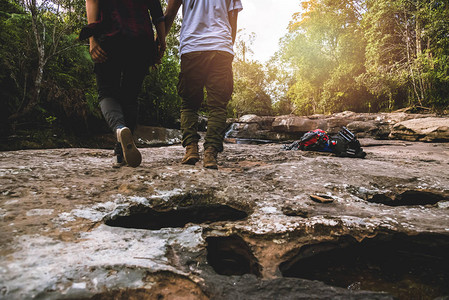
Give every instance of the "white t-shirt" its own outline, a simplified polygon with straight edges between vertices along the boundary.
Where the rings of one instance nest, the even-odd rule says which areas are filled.
[[[228,12],[234,10],[241,11],[243,8],[240,0],[183,0],[183,18],[180,39],[180,55],[196,51],[225,51],[234,55],[232,40],[232,31],[228,17]]]

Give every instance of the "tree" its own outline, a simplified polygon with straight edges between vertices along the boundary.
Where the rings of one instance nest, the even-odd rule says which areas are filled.
[[[236,53],[233,65],[234,77],[234,92],[228,108],[228,116],[238,117],[245,114],[249,114],[268,115],[272,114],[272,110],[271,99],[267,92],[266,88],[268,84],[267,80],[266,71],[262,65],[256,61],[249,59],[248,54],[252,53],[251,46],[255,38],[254,32],[248,35],[242,30],[240,30],[236,44]]]
[[[1,98],[5,100],[6,105],[2,111],[1,116],[2,123],[25,102],[28,90],[31,66],[31,63],[29,59],[31,48],[28,42],[24,37],[26,30],[26,25],[29,20],[28,16],[22,7],[13,2],[6,0],[0,0],[0,6],[1,10],[0,17],[0,81],[1,85],[0,94]],[[1,127],[5,129],[6,125]]]
[[[448,103],[448,69],[447,65],[449,34],[449,8],[447,2],[435,0],[420,1],[414,0],[374,1],[367,0],[368,9],[364,19],[364,31],[367,42],[366,55],[367,73],[362,77],[370,90],[379,97],[388,97],[388,108],[406,105],[428,105],[436,107],[442,107]]]
[[[294,106],[291,100],[288,96],[289,87],[293,85],[293,77],[290,71],[284,67],[288,64],[281,58],[280,52],[279,51],[270,58],[265,67],[267,79],[266,91],[271,98],[273,113],[276,115],[284,115],[293,113],[295,110]]]
[[[38,105],[43,84],[45,67],[50,60],[55,58],[66,50],[76,46],[74,43],[66,44],[61,43],[68,37],[74,27],[71,18],[76,15],[72,13],[74,1],[53,1],[45,0],[41,1],[33,0],[18,1],[29,15],[28,26],[30,26],[29,34],[26,37],[34,48],[34,50],[31,54],[30,60],[36,60],[36,65],[31,96],[24,98],[22,103],[18,108],[16,112],[9,116],[9,120],[15,120],[28,114]]]
[[[296,112],[305,114],[322,113],[328,113],[344,109],[351,109],[361,111],[366,109],[359,97],[367,94],[362,86],[356,82],[356,77],[364,72],[364,49],[363,37],[360,30],[360,23],[364,8],[362,0],[333,1],[329,0],[302,1],[303,12],[295,14],[290,26],[290,33],[284,37],[281,44],[282,48],[281,55],[293,71],[294,80],[289,91],[289,97],[296,106]]]

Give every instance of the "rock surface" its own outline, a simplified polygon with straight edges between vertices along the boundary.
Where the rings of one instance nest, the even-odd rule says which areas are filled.
[[[440,141],[445,141],[449,140],[449,119],[441,118],[430,117],[428,118],[407,120],[407,121],[400,122],[394,125],[390,135],[392,138],[412,141],[423,141],[427,142]]]
[[[139,145],[153,147],[174,145],[181,143],[182,135],[181,131],[176,129],[171,129],[160,127],[145,126],[139,125],[136,130],[135,135],[137,137],[137,141]]]
[[[251,139],[279,141],[299,139],[305,132],[316,129],[321,129],[326,131],[330,134],[335,134],[345,126],[360,138],[391,139],[432,142],[449,142],[449,118],[441,116],[440,117],[430,114],[411,114],[403,112],[383,113],[370,114],[368,113],[356,113],[348,111],[331,115],[323,115],[301,116],[289,115],[274,117],[261,117],[253,115],[242,116],[241,118],[234,122],[227,132],[227,137],[233,139]]]
[[[65,149],[0,152],[0,299],[158,299],[394,299],[408,299],[416,295],[428,300],[449,295],[447,265],[449,261],[449,144],[361,139],[362,145],[368,154],[366,159],[341,158],[321,153],[280,150],[281,145],[226,145],[225,152],[219,155],[220,167],[218,171],[203,169],[200,163],[195,166],[179,165],[184,150],[179,146],[142,149],[144,163],[138,168],[111,168],[112,151],[91,149]],[[378,199],[400,200],[399,205],[376,203]],[[311,195],[332,200],[321,203],[312,200]]]

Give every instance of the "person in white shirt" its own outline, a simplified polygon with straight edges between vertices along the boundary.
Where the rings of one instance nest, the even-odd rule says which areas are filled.
[[[218,169],[217,160],[217,154],[223,151],[223,142],[225,131],[227,106],[233,91],[233,82],[232,63],[234,55],[233,48],[237,30],[237,15],[243,8],[240,0],[169,0],[165,14],[166,33],[168,33],[179,9],[182,5],[183,18],[180,39],[181,71],[179,77],[178,92],[182,99],[181,110],[181,127],[183,134],[182,144],[187,149],[181,163],[194,165],[199,159],[198,144],[200,137],[197,132],[198,128],[198,111],[204,100],[204,88],[206,88],[207,96],[208,122],[204,145],[204,153],[203,164],[205,168]]]

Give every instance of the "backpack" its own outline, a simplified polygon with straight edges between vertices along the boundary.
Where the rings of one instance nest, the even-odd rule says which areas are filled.
[[[310,151],[331,152],[340,157],[365,158],[366,154],[361,147],[360,143],[356,138],[354,134],[345,127],[342,127],[342,130],[336,135],[329,138],[328,134],[324,130],[316,129],[308,132],[303,135],[299,141],[295,141],[290,145],[284,145],[283,150],[301,150]]]
[[[302,138],[299,141],[299,148],[300,150],[311,151],[316,151],[331,152],[331,150],[329,146],[329,137],[325,131],[320,129],[315,129],[304,134]]]
[[[296,141],[289,145],[284,145],[283,148],[285,150],[296,150],[315,151],[332,152],[329,146],[329,137],[325,131],[320,129],[316,129],[306,133],[302,136],[300,140]]]
[[[354,134],[345,127],[343,126],[341,131],[339,131],[337,135],[331,137],[331,139],[329,143],[333,153],[334,153],[338,156],[342,157],[365,158],[366,154],[361,147],[360,142],[356,138]]]

